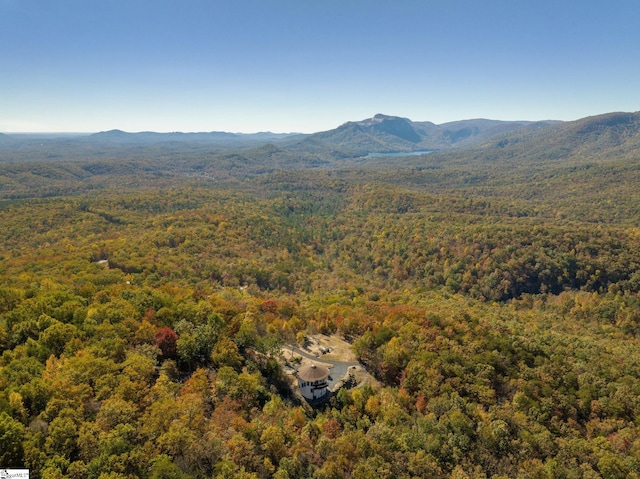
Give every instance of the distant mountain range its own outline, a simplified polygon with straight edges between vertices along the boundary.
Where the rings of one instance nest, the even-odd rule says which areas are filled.
[[[499,152],[499,157],[526,158],[565,158],[571,155],[625,154],[640,148],[640,113],[610,113],[569,122],[547,121],[503,121],[483,119],[462,120],[438,125],[428,121],[416,122],[401,117],[378,114],[369,119],[348,122],[334,129],[312,134],[281,134],[266,132],[247,134],[220,132],[186,133],[127,132],[114,130],[85,135],[52,137],[48,135],[20,135],[0,134],[0,161],[73,159],[94,157],[115,158],[124,155],[142,155],[146,149],[151,156],[171,156],[187,151],[218,155],[238,152],[246,157],[256,158],[268,150],[270,160],[279,156],[286,159],[285,164],[295,163],[295,158],[304,159],[304,165],[325,165],[342,159],[366,157],[370,153],[452,152],[479,157]]]
[[[551,121],[541,122],[517,121],[503,121],[482,119],[464,120],[437,125],[431,122],[414,122],[406,118],[377,114],[372,118],[355,122],[348,122],[332,130],[316,133],[300,139],[288,146],[309,152],[327,149],[337,149],[352,156],[361,156],[370,153],[393,152],[411,152],[423,150],[441,150],[465,146],[476,145],[494,136],[526,128],[538,128],[559,123]]]
[[[289,176],[294,170],[309,170],[311,179],[322,170],[341,170],[341,174],[371,175],[402,184],[437,189],[485,188],[485,195],[497,187],[522,189],[522,185],[556,185],[558,196],[571,189],[566,185],[581,184],[610,189],[624,184],[631,192],[637,189],[640,158],[640,113],[610,113],[569,122],[507,122],[477,119],[436,125],[430,122],[413,122],[405,118],[381,115],[365,120],[346,123],[333,130],[307,135],[281,135],[270,133],[247,135],[217,132],[205,133],[128,133],[116,130],[89,135],[0,135],[0,199],[74,194],[98,188],[111,188],[115,184],[168,184],[185,177],[236,185],[239,180],[260,177],[266,182],[282,182],[286,190]],[[396,153],[393,157],[369,153]],[[528,190],[527,196],[536,195],[538,190]],[[415,154],[427,150],[430,155]],[[598,177],[596,184],[589,175]]]
[[[55,138],[52,134],[44,135],[16,135],[0,134],[0,144],[40,144],[44,142],[116,145],[124,146],[128,145],[175,144],[207,145],[225,148],[255,147],[267,143],[282,143],[285,148],[295,151],[337,153],[341,156],[359,156],[374,152],[409,152],[421,150],[440,150],[458,146],[476,144],[497,135],[535,125],[546,125],[554,122],[501,121],[481,119],[457,121],[438,125],[431,122],[414,122],[406,118],[377,114],[373,118],[348,122],[332,130],[311,134],[262,132],[251,134],[220,132],[209,132],[189,133],[177,132],[167,133],[147,132],[131,133],[116,129],[88,135],[61,135]]]

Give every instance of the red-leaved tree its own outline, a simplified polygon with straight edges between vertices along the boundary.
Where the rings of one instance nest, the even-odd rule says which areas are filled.
[[[159,347],[162,352],[163,359],[171,359],[176,357],[178,336],[172,328],[168,327],[162,327],[157,330],[154,335],[154,344]]]

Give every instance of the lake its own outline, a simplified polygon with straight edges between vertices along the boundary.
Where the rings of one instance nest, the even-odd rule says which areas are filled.
[[[425,151],[403,152],[388,152],[378,153],[374,152],[366,154],[365,158],[380,157],[398,157],[413,156],[417,156],[427,154],[433,152],[430,150],[423,150]]]

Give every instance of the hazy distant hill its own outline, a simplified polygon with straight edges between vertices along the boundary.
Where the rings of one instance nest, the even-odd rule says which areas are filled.
[[[209,144],[224,147],[232,147],[251,146],[257,144],[277,141],[298,136],[296,133],[283,134],[268,132],[262,132],[250,134],[222,132],[202,132],[192,133],[174,132],[168,133],[146,132],[130,133],[115,129],[113,130],[96,133],[82,139],[86,142],[99,142],[123,144],[142,144],[165,143],[186,143]]]
[[[7,143],[10,141],[12,141],[12,138],[8,135],[1,133],[0,134],[0,144]]]
[[[224,152],[257,148],[270,143],[279,143],[286,139],[298,138],[300,134],[282,134],[267,132],[248,134],[219,132],[197,133],[165,133],[149,132],[131,133],[116,129],[93,134],[61,135],[49,134],[10,134],[0,137],[0,162],[68,161],[107,160],[146,158],[162,159],[185,158],[200,158]]]
[[[454,146],[458,146],[476,144],[480,143],[498,135],[520,130],[539,129],[551,125],[561,123],[556,121],[541,121],[537,122],[523,121],[505,121],[481,119],[465,120],[446,123],[437,126],[438,131],[437,134]]]

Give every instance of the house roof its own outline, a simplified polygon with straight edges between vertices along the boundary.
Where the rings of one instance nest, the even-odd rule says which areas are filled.
[[[309,364],[306,364],[300,367],[297,372],[298,377],[302,380],[311,382],[320,381],[328,378],[329,374],[329,370],[326,366],[322,365],[317,365],[313,363]]]

